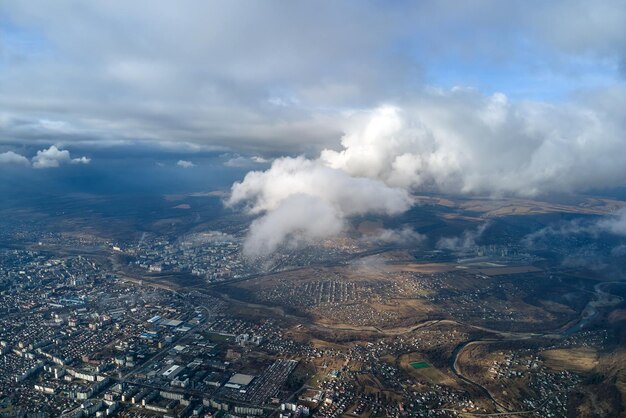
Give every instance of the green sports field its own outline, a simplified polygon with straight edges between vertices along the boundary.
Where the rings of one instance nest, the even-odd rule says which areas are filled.
[[[418,362],[416,362],[410,363],[410,366],[414,369],[418,369],[427,368],[431,366],[428,362],[422,361]]]

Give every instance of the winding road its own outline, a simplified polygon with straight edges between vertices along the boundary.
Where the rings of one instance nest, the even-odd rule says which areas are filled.
[[[553,395],[543,400],[540,406],[532,410],[522,411],[509,411],[500,403],[494,398],[486,387],[462,374],[462,372],[459,367],[459,357],[464,350],[472,345],[483,344],[506,341],[518,341],[535,337],[560,338],[566,338],[583,329],[594,319],[599,315],[600,309],[615,306],[622,302],[623,298],[605,291],[604,287],[611,284],[626,285],[626,281],[609,281],[597,283],[594,287],[594,297],[583,310],[578,321],[572,325],[563,329],[534,333],[504,333],[479,327],[475,327],[489,332],[493,331],[501,338],[495,339],[488,339],[472,340],[464,342],[458,345],[453,352],[450,362],[451,369],[458,378],[474,386],[489,399],[494,403],[498,412],[488,414],[472,413],[461,413],[467,416],[491,416],[524,415],[533,413],[541,410],[550,399],[557,395]]]

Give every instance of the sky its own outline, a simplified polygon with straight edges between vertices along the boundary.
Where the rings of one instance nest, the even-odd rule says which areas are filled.
[[[252,231],[275,230],[275,220],[308,208],[322,218],[329,235],[344,228],[345,220],[356,213],[398,214],[412,205],[411,194],[424,191],[468,195],[511,195],[532,197],[625,186],[626,104],[626,5],[623,1],[396,1],[148,1],[4,1],[0,5],[0,176],[49,176],[55,169],[95,175],[92,167],[140,166],[149,172],[165,165],[184,175],[201,174],[203,165],[221,165],[240,174],[227,204],[260,216]],[[386,206],[360,195],[362,188],[376,190],[394,204]],[[285,237],[303,229],[301,219],[292,219],[282,232]],[[323,187],[330,182],[342,189]]]

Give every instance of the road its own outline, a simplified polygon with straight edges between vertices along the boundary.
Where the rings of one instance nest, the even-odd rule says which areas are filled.
[[[390,336],[409,334],[419,329],[441,324],[457,325],[466,328],[470,328],[491,334],[496,337],[462,342],[456,347],[450,360],[450,367],[453,373],[462,381],[474,387],[486,396],[494,405],[498,412],[487,414],[475,414],[456,412],[460,414],[482,416],[505,416],[529,414],[541,409],[554,395],[544,400],[537,409],[526,411],[509,411],[499,402],[492,395],[486,387],[464,375],[459,365],[459,358],[464,350],[473,345],[492,343],[498,341],[517,341],[534,338],[565,338],[581,330],[597,316],[601,308],[607,308],[621,303],[623,299],[602,289],[608,284],[626,284],[626,282],[602,282],[595,285],[594,290],[594,297],[583,310],[578,320],[573,324],[567,324],[556,329],[536,332],[514,332],[497,330],[447,319],[435,320],[427,320],[409,327],[385,329],[373,326],[355,326],[347,324],[309,324],[308,328],[322,330],[334,330],[352,332],[367,332]],[[265,272],[212,284],[203,284],[191,286],[180,286],[179,290],[193,290],[203,293],[208,289],[250,280],[273,274],[275,272]],[[221,298],[231,303],[235,303],[254,308],[261,308],[268,309],[279,315],[296,321],[305,322],[305,318],[301,318],[286,313],[281,309],[232,299],[224,294],[220,294]],[[131,278],[124,274],[127,279],[135,281],[140,280],[147,284],[175,291],[174,289],[159,283],[150,282],[149,278]],[[289,268],[282,271],[296,271],[310,268],[313,266]],[[346,265],[344,261],[323,266],[328,267],[340,265]]]
[[[499,412],[490,414],[474,414],[466,413],[466,415],[485,416],[504,416],[529,414],[540,410],[556,394],[545,399],[539,407],[533,410],[525,411],[509,411],[492,396],[488,389],[479,383],[472,380],[463,374],[459,367],[459,358],[462,352],[467,348],[473,345],[505,341],[518,341],[535,337],[554,338],[560,339],[568,337],[581,330],[595,318],[600,312],[600,308],[607,308],[620,304],[624,299],[603,290],[606,285],[613,284],[626,285],[626,282],[621,281],[599,282],[594,287],[595,297],[588,302],[587,306],[583,310],[578,321],[568,327],[536,333],[508,333],[494,332],[485,328],[475,327],[498,335],[499,339],[485,339],[465,341],[457,346],[453,352],[450,362],[450,366],[453,372],[458,378],[475,387],[487,396],[494,404]]]

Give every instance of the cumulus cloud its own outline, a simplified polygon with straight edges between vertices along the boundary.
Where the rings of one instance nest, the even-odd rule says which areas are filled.
[[[70,155],[69,151],[65,150],[60,150],[54,145],[47,149],[37,151],[37,153],[32,159],[33,167],[39,169],[51,168],[55,168],[59,167],[63,163],[70,162]]]
[[[8,151],[6,152],[0,153],[0,165],[19,165],[30,166],[30,162],[27,158],[20,154],[16,153],[12,151]]]
[[[481,225],[474,230],[465,230],[461,236],[453,237],[445,237],[440,239],[437,243],[437,248],[441,249],[445,249],[453,251],[463,251],[470,250],[477,246],[477,241],[483,234],[490,224],[488,222]]]
[[[403,189],[390,187],[380,180],[351,176],[344,171],[329,167],[319,160],[312,160],[301,157],[291,158],[287,157],[275,160],[270,168],[264,172],[254,171],[247,174],[243,181],[234,184],[227,202],[228,206],[243,205],[250,214],[263,215],[252,224],[246,243],[246,251],[248,255],[261,255],[269,253],[286,241],[292,245],[304,242],[310,242],[335,235],[343,230],[347,217],[371,213],[393,215],[401,213],[409,208],[412,202],[408,192]]]
[[[184,168],[190,168],[195,166],[195,164],[193,162],[184,160],[179,160],[177,163],[178,166]]]
[[[498,194],[533,196],[551,192],[565,192],[624,184],[626,169],[621,152],[626,144],[625,111],[575,105],[559,106],[538,102],[512,102],[502,93],[486,96],[475,90],[457,88],[450,90],[434,90],[403,106],[384,106],[373,111],[352,127],[342,139],[342,150],[322,150],[321,158],[328,166],[345,171],[351,175],[380,179],[390,186],[418,190],[431,190],[449,193]]]
[[[411,192],[433,191],[452,194],[538,196],[555,192],[562,193],[623,185],[626,174],[622,151],[626,145],[626,115],[622,106],[608,107],[606,99],[590,98],[588,107],[579,104],[557,105],[540,102],[512,102],[502,93],[485,95],[474,89],[456,88],[451,90],[431,89],[419,97],[397,106],[388,105],[354,114],[338,149],[323,149],[318,159],[286,158],[275,160],[269,171],[248,173],[244,181],[233,186],[230,204],[246,202],[251,213],[260,214],[275,210],[285,198],[293,194],[305,193],[330,202],[341,211],[341,219],[358,214],[380,212],[385,192],[404,197],[400,203],[390,203],[389,207],[407,209]],[[441,243],[447,247],[461,247],[473,236],[466,236],[454,242]],[[365,184],[373,190],[363,191]],[[391,214],[387,207],[382,213]]]
[[[242,182],[238,182],[233,185],[231,195],[228,202],[231,206],[246,201],[248,210],[253,214],[257,214],[278,208],[284,200],[293,195],[302,194],[313,196],[330,204],[343,214],[350,216],[374,213],[393,215],[401,213],[410,207],[411,199],[406,190],[390,187],[380,180],[351,176],[344,171],[329,167],[318,160],[311,160],[301,156],[296,158],[286,157],[275,160],[270,169],[263,172],[255,171],[248,173]]]
[[[83,156],[83,157],[72,159],[68,150],[63,150],[52,144],[49,148],[37,151],[36,155],[32,159],[33,168],[39,169],[56,168],[63,164],[69,163],[72,164],[88,164],[92,160]]]
[[[304,194],[295,194],[286,198],[273,210],[266,215],[257,219],[251,224],[248,236],[244,243],[244,255],[251,257],[267,256],[283,245],[292,248],[314,243],[322,239],[340,234],[344,228],[343,214],[329,202]]]

